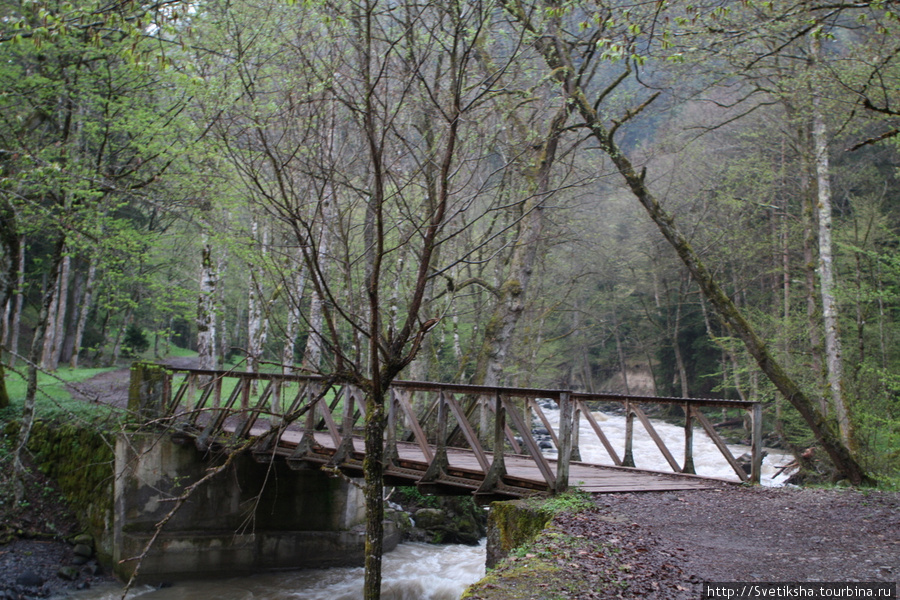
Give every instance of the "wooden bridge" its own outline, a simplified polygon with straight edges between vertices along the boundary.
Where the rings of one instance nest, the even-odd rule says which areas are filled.
[[[706,488],[709,480],[693,475],[693,443],[696,423],[711,438],[740,481],[759,482],[761,465],[761,408],[754,402],[576,393],[571,391],[396,381],[390,388],[385,437],[385,482],[389,485],[417,485],[424,493],[474,494],[482,500],[561,492],[573,485],[592,493]],[[361,475],[365,448],[359,431],[365,416],[364,392],[350,384],[313,376],[182,369],[139,364],[133,366],[130,407],[145,422],[175,428],[202,450],[232,448],[252,438],[254,456],[260,463],[282,458],[295,469],[336,468],[350,475]],[[751,470],[747,475],[702,411],[709,408],[749,410],[751,421]],[[684,416],[684,445],[680,464],[654,428],[642,407],[650,405],[680,406]],[[636,469],[632,449],[635,419],[645,429],[669,464],[672,474]],[[620,457],[592,412],[592,406],[620,404],[626,419],[625,443]],[[589,464],[579,460],[579,423],[583,418],[609,454],[611,466]],[[533,431],[541,423],[558,455],[555,459],[546,457]],[[559,410],[558,426],[554,428],[542,404]]]

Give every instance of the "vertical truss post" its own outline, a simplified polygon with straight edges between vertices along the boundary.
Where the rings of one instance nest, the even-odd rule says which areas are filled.
[[[502,477],[506,475],[506,471],[504,457],[504,437],[506,428],[505,417],[505,408],[503,404],[501,395],[499,391],[495,391],[494,396],[495,407],[494,412],[495,421],[492,460],[490,468],[486,474],[483,483],[476,492],[476,495],[490,495],[502,482]]]
[[[395,390],[392,386],[389,390],[389,401],[386,431],[386,444],[383,458],[386,466],[399,463],[399,453],[397,447],[397,412],[399,408]]]
[[[573,445],[571,456],[571,460],[578,462],[582,460],[580,452],[580,418],[582,413],[582,409],[579,401],[570,401],[574,406],[572,431]]]
[[[555,486],[553,491],[558,494],[568,490],[569,468],[573,450],[573,426],[574,408],[568,392],[561,392],[559,399],[560,412],[559,417],[559,448]]]
[[[762,455],[762,405],[758,402],[752,405],[751,414],[751,468],[750,481],[754,484],[759,484],[761,477]]]
[[[689,403],[685,403],[684,408],[685,418],[684,433],[685,437],[684,460],[682,471],[683,473],[696,474],[693,457],[693,429],[692,408]]]
[[[625,413],[626,417],[625,430],[625,445],[622,466],[629,467],[635,467],[633,455],[633,442],[634,414],[630,400],[625,400]]]
[[[426,471],[418,482],[417,487],[425,493],[434,493],[438,491],[435,485],[449,471],[449,462],[447,452],[447,437],[448,407],[443,390],[438,393],[438,415],[435,454]]]

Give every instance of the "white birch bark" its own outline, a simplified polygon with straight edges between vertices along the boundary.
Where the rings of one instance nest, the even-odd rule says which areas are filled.
[[[294,370],[296,337],[299,332],[302,317],[300,304],[303,297],[306,281],[306,273],[301,261],[297,259],[292,267],[291,289],[288,295],[289,302],[284,341],[281,354],[282,372],[290,375]]]
[[[63,258],[59,280],[59,284],[56,320],[54,326],[55,328],[51,358],[52,370],[57,370],[65,340],[66,328],[66,319],[68,308],[68,302],[69,284],[71,268],[71,258],[67,253]]]
[[[313,288],[311,296],[309,319],[309,332],[304,353],[303,366],[306,371],[316,372],[320,369],[323,347],[322,329],[324,322],[322,299],[317,289]],[[322,222],[319,231],[319,242],[316,252],[316,260],[318,264],[320,273],[325,271],[331,246],[331,231],[328,225],[333,217],[334,189],[330,183],[326,183],[321,206],[321,214]]]
[[[268,320],[264,306],[262,283],[264,276],[264,267],[257,268],[252,262],[249,266],[250,275],[248,299],[248,340],[246,372],[253,373],[258,373],[268,329]],[[261,232],[258,223],[254,218],[251,228],[252,239],[259,241],[261,260],[264,264],[267,251],[267,231],[264,226]]]
[[[51,371],[56,369],[56,363],[54,359],[54,349],[56,345],[56,338],[58,330],[57,323],[59,318],[60,300],[60,293],[62,286],[62,280],[64,272],[67,276],[67,268],[68,256],[63,256],[57,276],[52,282],[48,281],[47,285],[54,288],[52,299],[48,314],[48,321],[44,335],[41,354],[40,365],[42,369]]]
[[[88,272],[85,287],[84,295],[82,299],[75,331],[73,352],[70,361],[70,366],[74,369],[78,367],[80,350],[84,332],[92,300],[93,292],[93,288],[96,276],[96,261],[91,261]]]
[[[223,366],[226,358],[229,353],[229,344],[227,320],[227,313],[223,310],[219,318],[216,319],[216,337],[218,341],[218,350],[215,362],[217,366]],[[224,280],[226,276],[227,260],[227,248],[223,248],[217,252],[216,273],[217,280]],[[220,307],[225,307],[225,285],[218,285],[216,291],[214,305]],[[235,323],[240,322],[236,320]]]
[[[216,290],[218,283],[218,275],[213,262],[211,244],[204,238],[202,249],[200,280],[200,291],[198,301],[197,323],[198,333],[197,343],[199,359],[199,368],[213,370],[216,366],[216,325],[215,306]]]
[[[827,129],[821,107],[820,97],[814,93],[813,98],[813,140],[815,155],[815,166],[817,182],[818,251],[818,267],[824,331],[827,374],[827,381],[831,396],[831,402],[835,418],[839,426],[842,440],[847,446],[853,448],[854,444],[849,415],[844,399],[842,347],[840,337],[837,304],[834,293],[836,284],[834,272],[832,238],[832,198],[830,182],[829,150]],[[813,36],[811,43],[811,53],[816,61],[821,53],[821,43],[819,37]]]

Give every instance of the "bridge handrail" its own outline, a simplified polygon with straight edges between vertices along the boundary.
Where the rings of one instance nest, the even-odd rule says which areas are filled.
[[[758,401],[709,398],[689,398],[641,395],[630,395],[607,392],[596,392],[592,393],[561,389],[530,388],[418,381],[412,380],[394,380],[391,386],[408,390],[433,391],[479,395],[503,394],[516,397],[559,400],[562,394],[567,394],[573,399],[585,401],[614,402],[624,402],[629,401],[643,403],[683,405],[687,404],[700,407],[738,408],[749,409],[762,403]],[[240,377],[265,381],[278,379],[284,381],[304,381],[339,384],[355,384],[348,378],[338,378],[315,375],[283,374],[277,373],[256,373],[228,370],[208,370],[164,366],[168,371],[189,373],[201,376],[218,377]]]
[[[521,453],[519,444],[524,443],[537,464],[550,490],[562,491],[567,484],[569,460],[578,460],[578,420],[583,417],[603,444],[615,465],[633,467],[632,442],[634,417],[638,419],[675,472],[693,473],[693,422],[698,422],[742,481],[759,482],[761,466],[761,403],[756,401],[630,395],[604,392],[590,393],[567,390],[397,380],[392,383],[391,410],[403,411],[415,433],[418,444],[427,446],[421,424],[436,417],[441,433],[437,442],[437,455],[461,429],[484,467],[486,456],[476,441],[473,445],[470,419],[477,407],[492,411],[495,417],[494,448],[502,447],[506,438],[515,453]],[[204,444],[222,430],[227,414],[241,414],[244,421],[235,432],[245,438],[259,415],[284,417],[288,411],[277,414],[273,400],[270,412],[265,405],[274,388],[276,397],[282,383],[297,382],[305,390],[320,384],[349,390],[356,387],[353,380],[306,374],[255,373],[230,370],[211,370],[153,365],[166,371],[162,408],[167,417],[174,416],[186,390],[200,381],[208,381],[190,420],[196,425],[197,412],[213,396],[216,410],[197,440]],[[748,477],[706,416],[700,411],[701,407],[735,408],[749,411],[751,415],[751,471]],[[684,463],[679,465],[641,408],[641,404],[677,405],[684,411],[685,427]],[[588,408],[587,402],[614,402],[624,405],[626,422],[624,458],[619,457]],[[351,450],[352,425],[364,410],[363,402],[357,400],[355,417],[352,398],[348,404],[351,412],[342,417],[339,431],[328,406],[311,410],[307,417],[307,430],[316,418],[323,419],[336,443],[342,443],[341,457]],[[534,413],[546,426],[559,453],[555,476],[530,433],[531,425],[519,415],[510,402],[516,398],[525,400],[524,411]],[[410,405],[411,396],[418,391],[438,394],[424,416],[414,414]],[[560,407],[559,436],[554,432],[540,406],[538,399],[551,400]],[[236,378],[242,381],[222,405],[222,381],[226,378]],[[267,386],[253,406],[249,406],[251,382],[266,382]],[[502,450],[494,453],[498,467],[492,466],[487,476],[498,482],[503,477],[493,472],[503,469]],[[171,375],[181,372],[187,376],[177,394],[173,394]],[[445,435],[449,410],[458,425],[453,435]],[[468,398],[469,408],[464,411],[453,398],[454,393]],[[422,451],[437,469],[433,453],[425,446]],[[522,437],[516,440],[510,421]],[[389,432],[389,444],[394,443],[393,432]],[[299,402],[304,392],[300,391],[295,402]]]

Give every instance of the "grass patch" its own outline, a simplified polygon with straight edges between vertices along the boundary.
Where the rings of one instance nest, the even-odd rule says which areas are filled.
[[[114,408],[105,405],[88,403],[83,400],[75,400],[67,388],[69,384],[77,384],[99,375],[117,369],[113,368],[81,368],[77,369],[63,368],[54,373],[38,372],[35,405],[36,417],[43,419],[65,419],[73,417],[88,420],[104,419],[117,412]],[[6,387],[10,396],[10,406],[0,412],[0,420],[16,420],[22,413],[27,386],[24,371],[7,369]]]
[[[562,513],[577,513],[592,509],[595,505],[590,494],[577,488],[573,488],[564,493],[544,498],[532,498],[527,500],[532,508],[548,511],[554,515]]]

